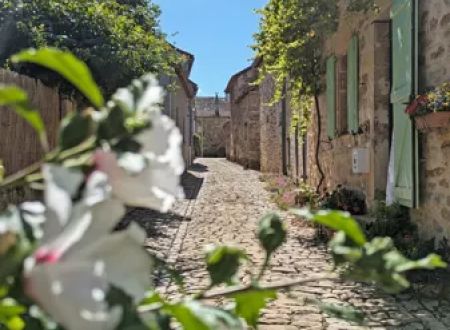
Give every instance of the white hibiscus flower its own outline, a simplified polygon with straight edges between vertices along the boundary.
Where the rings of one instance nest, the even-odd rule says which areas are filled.
[[[122,311],[120,307],[109,307],[105,297],[111,285],[123,290],[137,302],[141,300],[151,284],[150,275],[152,259],[142,246],[145,236],[142,230],[136,226],[132,226],[125,232],[111,233],[112,229],[123,216],[125,211],[121,202],[110,198],[110,188],[105,174],[97,171],[91,174],[87,182],[81,200],[74,205],[72,201],[80,186],[82,179],[81,173],[57,166],[45,165],[43,172],[46,183],[45,201],[46,207],[44,215],[46,220],[43,232],[42,244],[33,255],[25,262],[25,280],[28,294],[44,308],[56,321],[69,330],[115,329],[121,320]]]
[[[148,114],[152,127],[138,134],[136,139],[142,146],[141,154],[125,153],[119,156],[111,151],[100,150],[95,153],[95,161],[97,170],[106,173],[113,190],[113,195],[129,206],[150,208],[163,212],[167,212],[178,198],[183,198],[183,190],[180,184],[180,177],[184,170],[184,163],[181,150],[182,136],[172,120],[158,111],[153,111]]]

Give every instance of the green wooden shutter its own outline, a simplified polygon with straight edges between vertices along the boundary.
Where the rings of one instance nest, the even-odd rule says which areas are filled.
[[[336,78],[336,57],[332,56],[327,60],[326,69],[327,70],[326,75],[326,87],[327,109],[327,133],[328,137],[332,139],[335,137],[336,123]]]
[[[359,45],[357,36],[353,36],[350,42],[348,49],[347,59],[348,63],[347,80],[347,110],[348,128],[350,133],[358,133],[359,127]]]
[[[414,90],[414,37],[413,32],[416,28],[414,25],[414,0],[394,0],[391,13],[392,21],[392,36],[393,72],[391,101],[393,105],[394,153],[394,195],[397,202],[408,207],[413,207],[415,203],[414,195],[415,186],[414,167],[417,156],[414,151],[414,134],[413,125],[409,115],[405,113],[405,108],[410,101]]]

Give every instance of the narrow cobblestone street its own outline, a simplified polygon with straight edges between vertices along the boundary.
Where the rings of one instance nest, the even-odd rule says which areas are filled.
[[[263,260],[263,254],[255,237],[256,225],[261,216],[276,209],[262,183],[259,179],[259,172],[244,170],[239,166],[222,159],[199,159],[184,178],[187,200],[178,202],[173,212],[167,215],[160,215],[144,210],[133,210],[129,216],[145,225],[148,232],[148,247],[170,263],[176,263],[182,273],[188,276],[188,291],[194,293],[208,285],[208,279],[203,261],[204,246],[211,243],[236,245],[245,249],[255,264],[260,265]],[[437,330],[450,328],[450,305],[446,302],[423,299],[419,301],[412,292],[393,297],[384,294],[372,287],[349,283],[333,283],[326,280],[293,289],[289,292],[280,292],[278,300],[266,309],[261,320],[260,330],[329,329],[424,329]],[[300,225],[295,219],[288,218],[284,213],[289,231],[288,241],[273,259],[270,269],[263,280],[268,282],[320,275],[330,270],[331,263],[325,247],[314,240],[314,229]],[[354,326],[321,313],[318,308],[305,304],[305,298],[318,298],[324,302],[333,303],[343,302],[352,304],[361,309],[367,314],[367,324],[363,326]],[[169,283],[163,282],[159,285],[161,291],[176,297],[175,287]],[[256,266],[247,266],[245,271],[256,270]]]

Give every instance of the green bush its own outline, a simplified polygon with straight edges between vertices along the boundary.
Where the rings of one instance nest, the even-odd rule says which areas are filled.
[[[0,65],[9,65],[8,58],[13,54],[25,48],[50,46],[68,50],[87,63],[104,92],[108,96],[119,87],[126,85],[134,78],[149,72],[158,73],[173,73],[174,63],[178,62],[178,56],[173,48],[166,40],[158,25],[159,8],[149,0],[79,0],[75,1],[59,0],[21,0],[19,6],[16,0],[0,0],[0,45]],[[36,77],[51,85],[58,84],[67,92],[68,86],[54,73],[31,64],[22,64],[11,68],[22,73]]]

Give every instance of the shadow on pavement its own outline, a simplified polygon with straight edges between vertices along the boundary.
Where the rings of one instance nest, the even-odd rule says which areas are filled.
[[[193,172],[197,172],[201,173],[203,172],[207,172],[209,171],[207,166],[199,163],[194,163],[190,168],[189,170]]]

